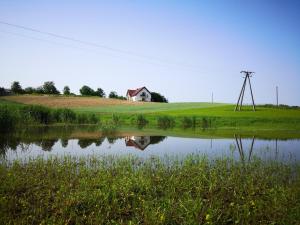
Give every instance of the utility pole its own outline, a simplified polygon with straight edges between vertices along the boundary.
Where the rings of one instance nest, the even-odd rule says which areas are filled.
[[[212,97],[211,95],[212,99],[212,105],[214,103],[214,99],[213,92],[212,93]]]
[[[250,90],[252,101],[253,111],[256,111],[254,100],[252,88],[250,78],[254,72],[246,71],[239,72],[245,74],[244,80],[241,91],[239,96],[238,101],[235,108],[235,111],[241,111],[242,108],[244,95],[247,82],[248,80],[249,84]]]
[[[278,95],[278,86],[276,86],[276,100],[277,108],[279,106]]]

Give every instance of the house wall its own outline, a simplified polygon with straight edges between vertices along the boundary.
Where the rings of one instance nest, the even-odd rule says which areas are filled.
[[[138,93],[138,94],[131,99],[134,101],[143,101],[150,102],[151,100],[151,93],[150,93],[145,89],[144,89]],[[145,94],[143,97],[143,93]]]
[[[151,100],[151,93],[150,93],[145,89],[144,89],[140,91],[137,95],[132,97],[128,96],[127,97],[128,100],[137,101],[143,101],[150,102]],[[145,96],[143,96],[143,93],[145,93]]]

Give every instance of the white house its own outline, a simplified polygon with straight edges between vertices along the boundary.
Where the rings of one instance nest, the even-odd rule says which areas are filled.
[[[134,90],[128,89],[126,96],[127,96],[127,100],[136,101],[143,101],[150,102],[151,100],[151,94],[149,90],[145,87],[141,87],[143,88],[139,88]]]

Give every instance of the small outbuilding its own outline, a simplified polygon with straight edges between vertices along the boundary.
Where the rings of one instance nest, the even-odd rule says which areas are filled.
[[[151,93],[146,87],[142,87],[137,89],[131,90],[133,89],[128,89],[127,94],[126,93],[127,100],[134,101],[141,101],[150,102],[151,100]]]

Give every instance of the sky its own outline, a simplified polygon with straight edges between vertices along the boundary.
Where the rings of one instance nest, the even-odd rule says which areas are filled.
[[[259,104],[276,103],[276,86],[279,86],[279,104],[300,105],[300,1],[277,0],[229,0],[219,1],[215,0],[199,1],[185,0],[145,1],[141,0],[71,1],[53,0],[49,1],[29,0],[0,0],[0,86],[9,87],[13,81],[19,81],[23,88],[30,86],[37,87],[48,81],[54,81],[60,91],[67,84],[73,93],[79,93],[80,86],[87,85],[95,89],[101,87],[107,94],[111,91],[115,91],[120,95],[125,95],[127,90],[145,86],[151,91],[159,92],[168,98],[170,102],[209,102],[213,93],[215,102],[236,103],[243,81],[241,70],[248,70],[256,72],[251,79],[255,102]],[[245,103],[250,103],[249,87],[246,87]],[[6,23],[31,28],[35,31],[5,24]]]

